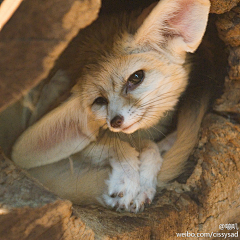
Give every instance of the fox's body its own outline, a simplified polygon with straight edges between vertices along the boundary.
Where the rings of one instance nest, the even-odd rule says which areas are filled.
[[[62,196],[68,198],[76,203],[90,203],[97,198],[101,202],[117,209],[137,212],[143,209],[145,203],[150,203],[155,195],[157,185],[161,185],[179,175],[186,160],[196,141],[197,134],[207,103],[207,98],[203,97],[194,116],[190,116],[191,110],[184,105],[180,111],[177,133],[171,134],[169,138],[158,143],[169,132],[175,108],[187,86],[191,70],[191,66],[187,56],[187,52],[194,52],[200,43],[205,30],[209,9],[209,0],[164,0],[157,4],[152,5],[141,13],[123,14],[107,18],[103,17],[81,32],[73,42],[68,53],[71,57],[66,54],[65,58],[70,60],[64,64],[64,70],[71,81],[78,79],[72,91],[72,96],[64,103],[52,111],[23,133],[13,148],[13,160],[22,167],[28,169],[35,176],[45,183],[48,187]],[[164,162],[161,154],[167,150]],[[73,165],[72,169],[68,161],[69,156]],[[92,178],[96,177],[95,186]],[[107,178],[106,189],[104,185]],[[175,137],[177,141],[173,144]]]

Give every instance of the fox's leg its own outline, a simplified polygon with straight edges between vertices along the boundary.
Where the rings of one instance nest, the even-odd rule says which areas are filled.
[[[76,97],[74,97],[48,114],[35,124],[26,130],[19,138],[13,147],[12,156],[12,160],[18,165],[27,169],[53,163],[70,156],[86,147],[91,141],[95,140],[96,135],[98,134],[98,130],[86,129],[86,124],[83,123],[87,121],[86,116],[81,109],[81,101]]]
[[[101,167],[93,167],[90,163],[84,162],[83,164],[82,159],[73,158],[73,165],[70,164],[69,159],[64,159],[54,163],[34,168],[29,169],[28,171],[33,177],[37,179],[50,190],[62,198],[67,199],[78,205],[98,204],[102,203],[101,198],[102,194],[106,191],[106,186],[105,181],[108,177],[111,169],[107,166]]]
[[[177,138],[177,131],[175,131],[165,137],[164,139],[158,142],[157,141],[157,145],[162,156],[165,152],[167,152],[172,147],[175,142]]]
[[[157,180],[157,176],[162,164],[163,159],[162,158],[158,147],[157,144],[152,141],[148,140],[144,140],[143,143],[143,147],[140,153],[139,160],[140,158],[140,166],[139,170],[140,174],[140,190],[138,194],[134,200],[133,203],[130,208],[130,211],[136,213],[140,211],[143,211],[145,204],[149,205],[152,201],[155,195],[156,191]]]
[[[151,204],[156,192],[157,181],[157,177],[163,162],[162,154],[170,149],[174,143],[176,139],[176,132],[169,134],[166,138],[161,141],[157,143],[149,140],[143,140],[143,147],[140,153],[139,160],[140,158],[140,166],[139,170],[140,174],[140,189],[139,193],[135,199],[134,199],[133,203],[130,208],[130,212],[136,212],[143,211],[145,205]]]
[[[110,164],[112,168],[112,171],[109,178],[106,182],[108,187],[108,193],[103,196],[104,200],[107,206],[114,207],[119,211],[130,211],[131,205],[135,197],[136,197],[140,190],[139,165],[140,162],[138,157],[139,153],[132,147],[131,147],[129,143],[122,142],[117,150],[116,148],[114,153],[110,159]]]

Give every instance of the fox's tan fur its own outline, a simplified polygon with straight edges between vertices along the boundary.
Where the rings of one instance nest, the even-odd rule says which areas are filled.
[[[20,166],[27,169],[56,193],[71,200],[77,204],[97,201],[120,210],[141,211],[144,203],[150,203],[155,193],[156,185],[161,186],[176,177],[181,173],[185,163],[196,142],[199,128],[208,102],[205,94],[202,99],[196,112],[183,104],[179,113],[177,132],[177,139],[172,147],[166,141],[158,143],[159,150],[153,140],[159,140],[169,132],[168,128],[171,124],[171,118],[180,97],[186,88],[191,68],[190,61],[187,60],[187,53],[195,51],[200,43],[206,28],[210,4],[208,0],[163,0],[157,4],[152,5],[141,13],[135,12],[129,15],[123,14],[107,18],[103,17],[88,28],[82,31],[70,46],[70,53],[66,53],[64,70],[71,81],[78,79],[72,91],[72,96],[64,103],[52,111],[23,133],[13,148],[12,158]],[[144,72],[144,80],[132,89],[128,87],[130,83],[129,77],[140,70]],[[123,117],[121,124],[117,127],[112,124],[113,120],[117,115]],[[137,147],[132,138],[141,135],[141,142]],[[161,151],[167,151],[162,165]],[[74,167],[69,167],[69,157]],[[109,177],[107,188],[104,182]],[[100,98],[100,104],[95,101]],[[71,60],[67,57],[71,53]]]

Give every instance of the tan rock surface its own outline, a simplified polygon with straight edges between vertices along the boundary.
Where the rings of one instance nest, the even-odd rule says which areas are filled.
[[[229,12],[225,13],[219,17],[219,19],[217,22],[217,26],[219,31],[219,35],[222,40],[227,44],[233,47],[236,47],[240,45],[240,21],[239,23],[240,7],[238,6],[234,8]]]
[[[0,155],[0,166],[1,170],[0,175],[0,240],[46,239],[52,240],[59,239],[71,239],[79,239],[86,234],[90,236],[94,235],[93,231],[88,230],[83,222],[71,216],[72,212],[72,205],[70,201],[61,199],[47,190],[22,170],[13,165],[11,161]]]
[[[211,0],[211,7],[210,12],[212,13],[221,14],[229,11],[234,7],[240,2],[239,0]]]
[[[100,5],[100,0],[67,0],[63,1],[59,0],[47,1],[43,3],[39,0],[29,1],[31,0],[23,1],[10,20],[5,25],[0,33],[0,96],[0,110],[2,110],[12,103],[19,99],[42,80],[46,78],[55,61],[70,41],[77,33],[80,29],[91,23],[97,16]]]

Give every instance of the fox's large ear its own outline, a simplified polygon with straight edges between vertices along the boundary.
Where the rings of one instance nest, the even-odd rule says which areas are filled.
[[[186,52],[193,52],[196,50],[200,43],[205,31],[207,23],[210,4],[209,0],[161,0],[160,2],[145,9],[139,17],[137,22],[142,23],[135,35],[135,44],[145,47],[148,46],[157,50],[165,49],[174,55]]]

